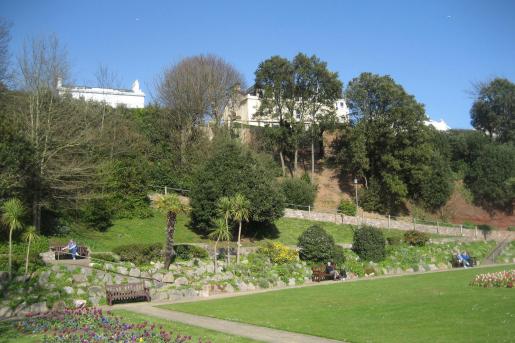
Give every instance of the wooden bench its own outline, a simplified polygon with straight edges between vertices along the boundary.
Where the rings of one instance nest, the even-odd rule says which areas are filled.
[[[120,301],[137,300],[144,299],[150,302],[151,298],[149,292],[149,288],[145,287],[144,282],[139,282],[137,283],[132,283],[117,285],[106,285],[106,299],[109,305],[112,306],[113,301]]]
[[[322,265],[314,266],[312,268],[312,281],[315,282],[319,282],[325,280],[334,279],[334,276],[328,273],[326,273],[326,266],[327,265],[323,264]],[[337,270],[337,265],[333,263],[334,270]]]
[[[464,267],[463,262],[460,261],[457,256],[453,255],[451,262],[451,264],[453,268],[457,268]],[[472,267],[477,265],[477,259],[474,257],[470,256],[469,261],[469,267]]]
[[[71,253],[67,250],[63,250],[68,246],[66,245],[54,245],[50,247],[51,251],[55,252],[55,258],[58,260],[62,258],[63,257],[67,258],[71,258]],[[85,246],[77,246],[77,257],[80,258],[85,258],[89,257],[89,249]]]

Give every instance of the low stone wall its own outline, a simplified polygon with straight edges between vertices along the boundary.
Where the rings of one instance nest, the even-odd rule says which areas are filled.
[[[415,229],[424,232],[452,236],[465,237],[474,240],[478,240],[485,239],[481,231],[475,229],[471,229],[421,224],[406,222],[397,220],[379,219],[372,219],[348,216],[339,214],[299,210],[295,209],[285,209],[284,217],[291,218],[295,218],[340,224],[348,224],[352,225],[363,224],[385,229],[388,228],[407,231]],[[515,232],[494,230],[487,235],[486,239],[500,241],[507,239],[510,240],[515,240]]]

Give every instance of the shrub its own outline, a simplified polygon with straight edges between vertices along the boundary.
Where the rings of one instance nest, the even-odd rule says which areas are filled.
[[[203,259],[210,257],[209,256],[208,252],[203,248],[198,246],[185,244],[179,244],[181,245],[176,245],[174,246],[176,255],[176,257],[181,258],[187,260],[194,258],[198,258]]]
[[[482,233],[485,239],[486,239],[488,235],[493,229],[490,225],[484,224],[480,224],[482,225],[478,225],[478,228]]]
[[[510,226],[510,228],[509,226],[507,230],[512,232],[515,231],[515,226]]]
[[[429,240],[430,236],[426,233],[414,230],[409,230],[411,231],[406,231],[404,234],[404,242],[408,243],[409,245],[416,246],[425,246],[425,245]]]
[[[82,221],[89,227],[95,229],[99,231],[106,231],[112,224],[111,220],[112,218],[112,214],[105,201],[100,199],[93,199],[95,200],[88,201],[82,209]]]
[[[388,245],[393,246],[395,246],[400,245],[401,241],[401,238],[398,236],[390,236],[392,237],[387,237],[387,239]]]
[[[120,256],[120,261],[126,261],[134,263],[138,265],[143,264],[162,259],[162,255],[163,245],[160,243],[154,243],[150,244],[134,244],[122,245],[117,247],[113,249],[113,252]]]
[[[332,261],[340,267],[344,264],[345,260],[345,255],[343,247],[339,246],[340,245],[335,245],[334,253],[333,256]]]
[[[324,262],[331,261],[334,256],[335,245],[334,238],[319,225],[313,225],[303,232],[299,237],[298,242],[298,246],[300,249],[299,255],[302,260],[305,260],[317,262]]]
[[[298,252],[294,249],[292,249],[281,243],[277,242],[266,241],[263,245],[258,248],[258,253],[262,254],[268,257],[270,261],[274,263],[281,264],[293,262],[298,260]]]
[[[342,199],[338,207],[338,212],[344,215],[351,216],[355,216],[357,211],[355,203],[351,200],[346,199]]]
[[[365,260],[378,262],[384,259],[386,255],[385,246],[385,239],[382,232],[378,229],[374,227],[368,226],[364,226],[359,228],[354,231],[353,242],[353,249],[358,255],[361,259]]]
[[[300,205],[305,206],[313,206],[314,201],[316,196],[316,187],[310,183],[309,178],[306,182],[305,178],[285,178],[281,183],[281,190],[285,198],[286,204]]]

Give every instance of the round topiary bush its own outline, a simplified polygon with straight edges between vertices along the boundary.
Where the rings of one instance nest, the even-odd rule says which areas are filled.
[[[404,242],[410,245],[415,246],[425,246],[425,245],[429,240],[430,236],[426,233],[414,230],[411,230],[404,233]]]
[[[319,225],[313,225],[306,230],[299,236],[298,243],[298,247],[300,248],[299,257],[303,260],[318,262],[325,262],[333,260],[335,253],[335,245],[334,238]]]
[[[353,250],[360,258],[364,260],[378,262],[384,259],[386,255],[385,244],[385,239],[383,233],[378,229],[374,227],[368,226],[364,226],[359,228],[354,231],[353,242]]]

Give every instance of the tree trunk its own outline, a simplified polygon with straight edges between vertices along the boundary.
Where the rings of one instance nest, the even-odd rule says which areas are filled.
[[[297,175],[298,175],[298,146],[295,146],[294,159],[294,174]]]
[[[9,254],[8,258],[9,270],[9,278],[13,277],[12,276],[12,235],[13,231],[11,228],[9,231]]]
[[[29,258],[30,252],[30,245],[31,241],[29,238],[28,244],[26,257],[25,270],[25,277],[28,273]]]
[[[240,251],[241,241],[241,237],[242,221],[239,221],[238,239],[237,248],[237,264],[241,263],[240,262]]]
[[[227,243],[227,265],[231,264],[230,263],[230,240],[228,240]]]
[[[312,137],[311,146],[311,182],[314,183],[315,165],[314,148],[314,140]]]
[[[41,210],[40,197],[40,193],[39,186],[36,185],[36,189],[34,190],[33,199],[33,224],[38,234],[41,233]]]
[[[285,177],[286,173],[286,169],[285,165],[284,156],[282,150],[278,153],[280,154],[280,158],[282,171],[282,176]]]
[[[172,261],[172,259],[175,254],[173,246],[174,240],[175,227],[176,223],[176,218],[177,214],[171,211],[170,210],[167,214],[167,238],[165,250],[165,269],[168,269]]]
[[[217,239],[215,243],[214,250],[214,272],[216,275],[217,271],[217,245],[219,240]]]

